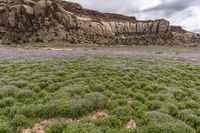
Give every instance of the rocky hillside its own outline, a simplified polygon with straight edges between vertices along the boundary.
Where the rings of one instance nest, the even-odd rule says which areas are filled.
[[[109,45],[107,44],[143,45],[168,45],[183,44],[200,42],[200,35],[185,31],[181,27],[171,26],[167,20],[162,19],[151,21],[142,21],[138,20],[134,17],[130,17],[117,14],[105,13],[101,13],[96,11],[85,9],[80,5],[76,3],[73,3],[60,0],[0,0],[0,43],[5,44],[18,43],[41,42],[57,42],[64,41],[72,43],[89,43],[102,44]]]

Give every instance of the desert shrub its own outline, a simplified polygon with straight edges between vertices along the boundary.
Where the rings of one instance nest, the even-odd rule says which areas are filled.
[[[60,85],[57,83],[53,84],[52,84],[48,86],[47,91],[50,92],[54,92],[60,89]]]
[[[59,109],[58,103],[54,102],[50,102],[52,103],[41,104],[33,105],[35,104],[26,105],[22,106],[19,110],[18,108],[17,111],[18,114],[21,114],[27,117],[28,118],[47,118],[54,117],[58,115]],[[15,111],[16,110],[14,107],[13,111]]]
[[[145,131],[148,132],[152,133],[156,133],[167,132],[165,133],[172,132],[177,132],[181,131],[182,132],[186,132],[195,133],[195,130],[181,121],[176,119],[175,119],[169,115],[161,113],[154,111],[153,112],[149,112],[146,114],[150,119],[149,123],[147,127],[145,127]]]
[[[29,121],[26,117],[26,116],[20,114],[18,115],[19,114],[15,115],[15,116],[12,120],[11,125],[14,127],[21,127],[28,126],[30,122]]]
[[[0,99],[4,97],[12,96],[14,93],[14,92],[17,88],[16,87],[11,85],[6,85],[8,86],[0,86]]]
[[[145,128],[143,131],[143,132],[148,133],[170,133],[168,132],[172,133],[176,133],[182,131],[180,132],[187,133],[195,133],[195,130],[191,129],[193,128],[188,127],[180,126],[182,127],[175,126],[172,124],[159,125],[157,124],[151,124],[146,127]]]
[[[189,125],[196,129],[198,129],[200,124],[200,119],[194,115],[190,114],[189,113],[184,111],[180,111],[180,113],[179,111],[176,117],[187,123]]]
[[[57,122],[53,124],[48,127],[47,126],[46,133],[63,133],[63,129],[64,131],[67,127],[67,124],[63,122]]]
[[[73,117],[82,116],[92,111],[103,108],[104,106],[105,108],[105,98],[102,94],[98,93],[92,93],[86,96],[88,97],[84,99],[78,99],[70,100],[69,103],[69,115]]]
[[[106,90],[102,93],[107,97],[111,97],[113,93],[112,91]]]
[[[161,106],[161,102],[157,101],[148,101],[146,104],[146,105],[148,108],[148,110],[152,110],[150,111],[155,110],[156,110],[160,108]]]
[[[37,93],[41,91],[41,88],[35,84],[31,83],[27,85],[27,89],[29,89]]]
[[[69,85],[61,88],[60,90],[64,93],[66,93],[72,96],[78,95],[81,96],[85,94],[85,92],[88,92],[88,87],[84,86],[86,85],[81,84],[78,84],[74,85]]]
[[[200,109],[196,109],[195,112],[195,113],[199,118],[200,116]]]
[[[12,130],[9,124],[1,121],[0,119],[0,133],[12,133]]]
[[[173,100],[173,95],[169,94],[164,94],[160,93],[162,94],[159,93],[157,94],[151,94],[148,96],[148,100],[152,101],[153,100],[166,101]]]
[[[145,86],[143,89],[143,90],[152,92],[153,93],[157,93],[161,91],[166,89],[165,86],[160,85],[156,84],[152,84],[152,85]]]
[[[73,117],[83,116],[84,115],[91,111],[92,111],[91,105],[92,104],[87,101],[88,100],[82,99],[73,99],[75,100],[70,100],[69,103],[69,111],[68,113],[70,114],[67,114]]]
[[[200,104],[199,104],[192,100],[188,101],[185,103],[186,108],[194,108],[199,109],[200,108]]]
[[[134,101],[131,105],[132,108],[136,111],[147,111],[148,109],[148,107],[144,104],[140,102],[136,101]]]
[[[137,92],[139,93],[135,93],[134,98],[137,100],[142,102],[143,103],[146,101],[145,96],[144,94]]]
[[[175,98],[175,99],[179,101],[184,99],[187,95],[185,92],[181,91],[177,91],[173,92],[173,94]]]
[[[169,110],[169,114],[175,117],[177,116],[179,111],[178,107],[174,105],[170,105],[169,107],[168,105]]]
[[[47,118],[55,116],[62,116],[75,117],[85,115],[90,112],[95,110],[103,108],[105,105],[105,99],[103,95],[97,94],[93,93],[95,94],[89,94],[86,98],[82,99],[74,99],[70,100],[67,102],[64,100],[60,100],[56,102],[57,101],[51,102],[47,103],[49,104],[44,105],[36,106],[36,108],[34,112],[32,113],[37,114],[36,117],[44,117],[46,116]]]
[[[100,93],[91,93],[86,96],[86,97],[88,101],[92,104],[92,107],[94,110],[104,108],[106,105],[106,97]]]
[[[42,89],[46,89],[50,83],[51,84],[53,83],[50,81],[41,81],[36,84]]]
[[[125,99],[116,99],[115,102],[120,106],[128,105],[127,104],[127,100]]]
[[[11,85],[14,85],[18,87],[19,88],[23,88],[27,86],[29,82],[24,80],[20,80],[18,81],[13,81],[12,80]]]
[[[103,95],[93,93],[95,94],[90,94],[84,99],[75,99],[71,100],[68,102],[61,100],[55,101],[51,101],[45,104],[31,105],[21,107],[18,111],[19,114],[22,114],[28,117],[35,118],[48,118],[57,116],[61,116],[76,117],[85,115],[88,113],[101,108],[105,107],[105,98]]]
[[[7,97],[1,100],[0,101],[0,108],[3,108],[8,106],[12,106],[13,105],[15,101],[14,98],[10,97]]]
[[[124,106],[120,107],[118,107],[112,110],[111,113],[113,115],[117,117],[120,121],[120,123],[125,123],[131,118],[129,118],[133,113],[133,111],[130,107],[126,106],[122,107]]]
[[[68,127],[63,130],[63,133],[70,133],[68,132],[73,133],[101,133],[101,132],[100,128],[95,125],[96,124],[88,123],[81,123],[77,124],[69,124]]]
[[[124,124],[123,120],[120,119],[116,116],[109,116],[111,117],[104,119],[106,120],[103,120],[102,126],[107,126],[111,128],[121,128]]]
[[[106,86],[105,85],[101,83],[102,84],[99,83],[97,84],[93,84],[95,85],[91,86],[91,90],[93,91],[102,92],[105,90],[106,90]]]
[[[156,100],[157,99],[157,95],[153,94],[151,94],[148,96],[148,100]]]
[[[15,92],[14,96],[18,101],[22,102],[26,102],[26,99],[28,101],[29,100],[33,98],[34,98],[35,94],[36,93],[30,90],[17,90],[19,91]]]

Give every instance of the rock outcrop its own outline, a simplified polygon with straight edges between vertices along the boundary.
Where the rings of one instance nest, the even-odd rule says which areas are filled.
[[[175,39],[177,40],[181,43],[185,44],[200,43],[200,34],[196,34],[185,30],[183,29],[181,28],[183,27],[177,26],[171,26],[171,31]]]
[[[101,13],[96,11],[85,9],[79,4],[60,0],[0,0],[0,43],[6,44],[15,43],[43,42],[53,42],[64,41],[74,43],[88,43],[105,44],[109,44],[142,45],[170,45],[195,42],[200,38],[198,34],[187,32],[179,32],[178,28],[171,26],[167,20],[162,19],[151,21],[139,21],[134,17],[130,17],[117,14],[105,13]],[[194,42],[194,37],[196,39]]]

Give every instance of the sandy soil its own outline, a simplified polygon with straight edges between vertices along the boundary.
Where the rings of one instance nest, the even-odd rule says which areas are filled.
[[[42,57],[63,56],[112,56],[133,57],[141,57],[158,59],[159,58],[163,58],[177,60],[185,60],[200,64],[200,48],[182,48],[162,47],[143,47],[123,48],[48,48],[32,49],[14,48],[10,48],[0,47],[0,59],[8,59],[23,58]]]

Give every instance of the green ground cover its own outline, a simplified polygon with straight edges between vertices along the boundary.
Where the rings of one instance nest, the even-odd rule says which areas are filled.
[[[119,132],[123,133],[127,132],[152,133],[196,133],[200,133],[200,66],[182,61],[157,60],[140,58],[104,57],[86,57],[55,57],[50,59],[46,58],[36,58],[9,60],[0,59],[0,133],[5,133],[20,132],[21,129],[31,127],[41,119],[61,117],[72,118],[81,118],[97,111],[103,111],[107,112],[109,116],[104,119],[94,120],[85,118],[78,122],[67,123],[61,122],[57,122],[52,125],[46,127],[46,132],[53,133],[89,132],[94,133],[109,132],[107,133]],[[125,124],[131,119],[135,120],[138,128],[130,130],[124,128]],[[133,101],[131,103],[127,102],[129,98]],[[107,101],[112,97],[111,102]]]

